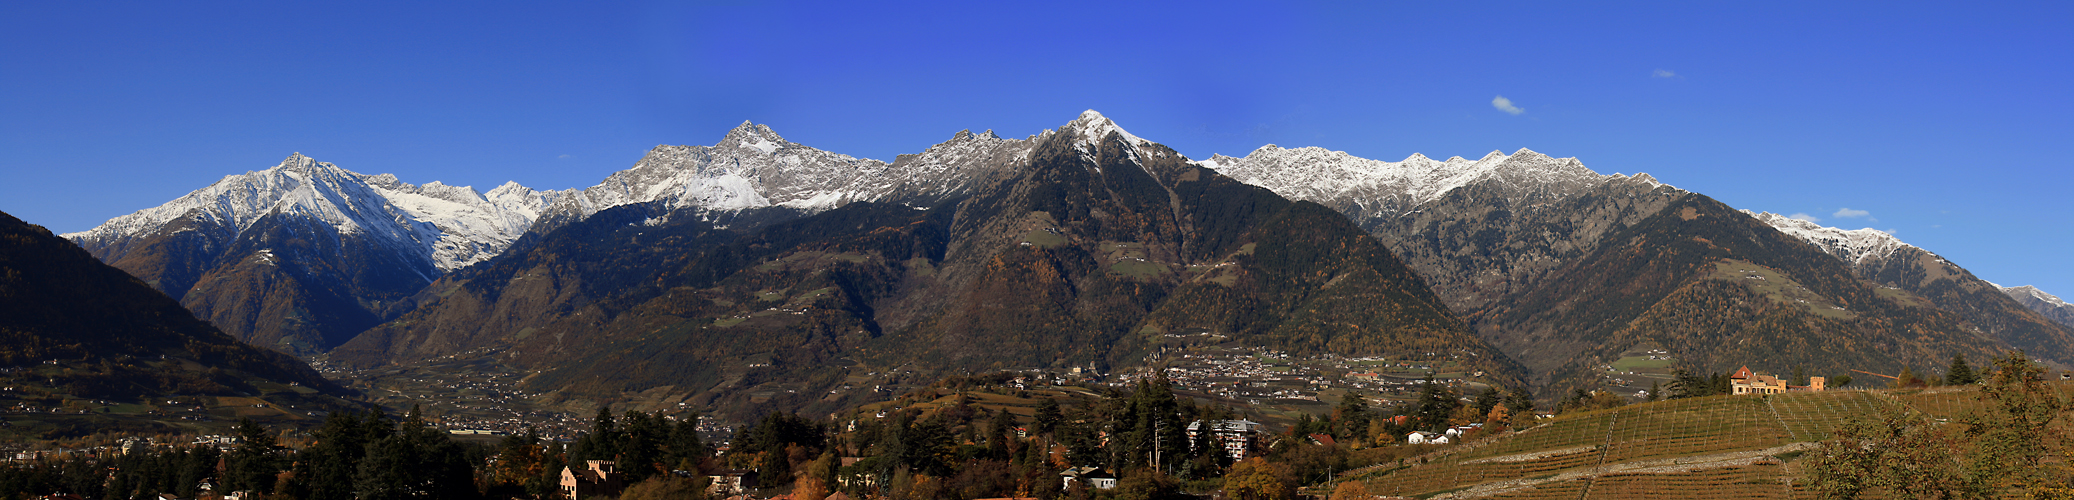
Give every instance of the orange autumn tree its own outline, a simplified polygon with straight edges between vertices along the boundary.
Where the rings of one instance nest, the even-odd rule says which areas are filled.
[[[1261,457],[1251,457],[1232,466],[1231,470],[1224,478],[1224,490],[1227,495],[1236,500],[1293,500],[1296,496],[1295,487],[1288,481],[1285,466],[1272,463]]]

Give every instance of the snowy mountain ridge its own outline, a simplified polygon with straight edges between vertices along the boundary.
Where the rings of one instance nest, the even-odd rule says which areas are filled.
[[[1554,158],[1523,148],[1510,155],[1495,150],[1474,161],[1457,156],[1441,161],[1416,153],[1399,162],[1375,160],[1317,147],[1285,148],[1269,143],[1243,157],[1216,155],[1197,163],[1245,183],[1264,187],[1291,199],[1317,201],[1351,199],[1362,206],[1362,212],[1405,211],[1441,197],[1458,188],[1485,180],[1495,180],[1528,192],[1553,189],[1558,196],[1580,192],[1607,180],[1628,179],[1662,185],[1644,173],[1631,178],[1623,175],[1601,175],[1587,168],[1575,158]]]
[[[2059,297],[2045,292],[2033,286],[2028,285],[2012,287],[2005,287],[1998,284],[1996,286],[2005,293],[2014,296],[2027,296],[2049,305],[2060,308],[2074,308],[2074,306],[2063,300]]]
[[[226,176],[217,182],[159,206],[118,217],[90,230],[62,235],[84,246],[152,235],[176,220],[189,217],[232,230],[232,239],[269,214],[306,217],[329,224],[343,234],[364,234],[447,272],[495,256],[526,231],[543,207],[561,194],[553,191],[537,191],[509,182],[485,195],[468,186],[451,186],[436,181],[419,186],[403,182],[391,174],[364,175],[296,153],[270,169]]]
[[[975,178],[970,169],[1008,159],[1016,151],[1026,152],[1031,141],[1003,139],[990,130],[979,135],[963,130],[947,141],[918,154],[902,155],[892,163],[830,152],[787,141],[767,126],[744,121],[712,146],[658,145],[632,167],[612,174],[597,185],[568,193],[544,209],[551,218],[579,220],[611,207],[637,203],[662,202],[670,209],[694,208],[707,213],[766,207],[785,207],[812,214],[860,201],[882,201],[918,196],[925,202],[959,190]]]
[[[1740,210],[1744,213],[1779,230],[1816,246],[1848,263],[1857,264],[1869,259],[1884,258],[1898,249],[1914,247],[1885,232],[1870,228],[1851,230],[1822,226],[1816,223],[1792,218],[1768,212],[1755,212],[1748,210]]]

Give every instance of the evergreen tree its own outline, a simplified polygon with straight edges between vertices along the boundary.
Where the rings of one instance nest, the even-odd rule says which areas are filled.
[[[423,418],[421,408],[414,407],[398,426],[395,433],[371,445],[355,477],[355,497],[361,500],[448,499],[468,499],[477,496],[473,478],[473,465],[462,448],[450,440],[444,431],[430,427]]]
[[[1527,390],[1516,390],[1509,392],[1504,404],[1508,408],[1509,412],[1516,419],[1524,417],[1528,423],[1532,421],[1535,405],[1533,397]]]
[[[1050,398],[1045,398],[1038,403],[1033,416],[1032,431],[1039,435],[1050,435],[1056,430],[1063,419],[1058,402]]]
[[[1674,373],[1674,377],[1671,384],[1669,398],[1676,399],[1705,396],[1711,392],[1711,384],[1688,371],[1683,369],[1677,369]]]
[[[215,478],[215,470],[222,456],[214,447],[199,446],[192,449],[181,457],[174,485],[179,496],[194,498],[199,492],[199,485],[202,481]]]
[[[1656,381],[1652,381],[1652,385],[1645,400],[1652,402],[1659,400],[1661,396],[1661,392],[1662,388],[1660,382]]]
[[[695,413],[681,420],[671,429],[667,447],[668,451],[668,463],[678,469],[691,470],[696,468],[699,462],[707,456],[704,442],[698,431],[697,426],[700,416]]]
[[[1964,385],[1973,384],[1978,381],[1978,377],[1970,367],[1962,355],[1955,355],[1951,364],[1946,374],[1944,381],[1946,385]]]
[[[618,460],[624,439],[620,426],[611,411],[609,405],[601,405],[593,420],[593,424],[590,432],[579,436],[574,455],[570,459],[570,463],[581,463],[587,460]]]
[[[1010,445],[1015,424],[1015,419],[1013,414],[1005,410],[997,412],[989,426],[989,431],[987,442],[990,457],[1000,460],[1007,460],[1010,456],[1011,449]]]
[[[227,458],[222,487],[225,491],[253,491],[270,494],[274,489],[276,476],[280,472],[282,461],[281,451],[270,431],[249,418],[241,418],[234,430],[240,442]]]
[[[1475,402],[1476,414],[1480,416],[1489,414],[1493,408],[1497,407],[1501,401],[1501,393],[1496,386],[1489,386],[1476,397]]]
[[[1333,416],[1336,437],[1340,439],[1359,438],[1367,429],[1371,417],[1367,407],[1366,398],[1349,390],[1342,398],[1338,406],[1334,411]]]
[[[351,500],[354,495],[354,477],[369,445],[391,436],[393,429],[388,418],[378,408],[369,414],[347,411],[334,412],[327,416],[326,422],[313,433],[314,442],[299,454],[289,491],[296,496],[312,500]]]
[[[1441,429],[1448,425],[1449,419],[1462,404],[1452,390],[1436,382],[1433,374],[1429,372],[1422,386],[1414,417],[1420,429],[1429,431]]]

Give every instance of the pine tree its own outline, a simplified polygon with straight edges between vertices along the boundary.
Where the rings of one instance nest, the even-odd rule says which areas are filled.
[[[1365,398],[1349,390],[1343,396],[1339,405],[1334,411],[1333,418],[1335,422],[1335,434],[1338,439],[1358,438],[1366,431],[1370,418]]]
[[[222,487],[227,491],[255,491],[264,494],[273,492],[276,477],[281,467],[281,451],[269,430],[249,418],[241,418],[235,429],[240,443],[228,458]]]
[[[1490,386],[1478,395],[1475,401],[1476,414],[1480,416],[1489,414],[1493,409],[1501,403],[1501,393],[1496,386]]]
[[[1039,402],[1033,416],[1033,431],[1040,435],[1048,435],[1054,432],[1063,419],[1059,405],[1055,399],[1047,398]]]
[[[1962,355],[1955,355],[1951,364],[1946,374],[1944,381],[1946,385],[1964,385],[1973,384],[1978,381],[1978,377],[1970,367]]]
[[[698,462],[706,457],[705,445],[696,427],[701,416],[695,413],[678,422],[671,430],[668,442],[668,463],[678,469],[693,470],[698,466]]]
[[[450,440],[445,432],[428,426],[419,407],[414,407],[398,425],[395,433],[370,445],[355,477],[355,498],[365,500],[442,499],[468,499],[477,496],[473,478],[473,467],[460,446]]]
[[[1415,417],[1420,428],[1426,430],[1436,430],[1446,426],[1450,418],[1462,404],[1451,389],[1437,383],[1433,374],[1429,373],[1422,386]]]
[[[1015,422],[1013,414],[1004,409],[996,413],[989,426],[987,441],[989,455],[1000,460],[1007,460],[1010,456],[1010,442]]]

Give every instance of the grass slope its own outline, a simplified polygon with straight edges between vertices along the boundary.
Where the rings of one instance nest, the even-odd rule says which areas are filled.
[[[1436,498],[1809,498],[1799,466],[1805,452],[1850,418],[1872,415],[1897,404],[1939,418],[1953,419],[1975,405],[1976,389],[1968,387],[1924,390],[1796,392],[1769,396],[1716,396],[1631,405],[1613,409],[1564,415],[1516,432],[1436,451],[1403,465],[1388,464],[1346,473],[1338,481],[1361,481],[1374,495]],[[2063,397],[2074,394],[2074,383],[2052,383]]]

